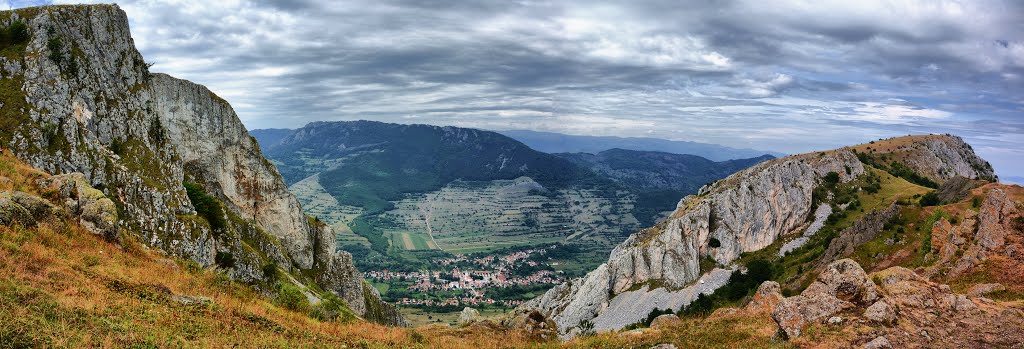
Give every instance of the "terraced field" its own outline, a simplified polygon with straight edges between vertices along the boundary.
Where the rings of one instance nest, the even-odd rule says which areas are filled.
[[[381,215],[395,224],[383,230],[392,237],[392,245],[408,250],[439,248],[451,253],[469,253],[499,249],[511,246],[535,245],[554,242],[573,241],[586,245],[610,245],[620,240],[622,235],[639,227],[639,223],[631,213],[634,198],[626,193],[618,193],[617,198],[610,199],[605,195],[586,190],[564,190],[550,192],[527,176],[516,179],[479,182],[456,181],[437,191],[408,198],[394,203],[396,208]]]
[[[344,245],[356,243],[365,245],[369,245],[369,240],[353,233],[349,226],[350,222],[363,213],[363,209],[358,207],[341,205],[319,184],[319,175],[314,175],[292,185],[289,189],[295,194],[307,214],[318,218],[332,226],[336,232],[339,245]]]

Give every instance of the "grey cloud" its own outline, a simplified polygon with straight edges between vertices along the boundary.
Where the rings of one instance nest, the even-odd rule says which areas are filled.
[[[989,152],[998,170],[1024,176],[1024,164],[1006,159],[1023,147],[1024,81],[1024,1],[881,1],[791,2],[677,0],[622,2],[400,0],[327,2],[305,0],[244,2],[171,2],[122,0],[138,44],[153,69],[205,84],[231,102],[250,128],[293,127],[315,120],[369,119],[501,129],[526,128],[550,131],[628,136],[655,136],[792,152],[815,150],[908,133],[957,133]]]

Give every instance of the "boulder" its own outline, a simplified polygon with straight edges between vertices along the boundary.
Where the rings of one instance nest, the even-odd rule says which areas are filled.
[[[885,324],[890,324],[894,322],[896,318],[896,314],[895,309],[884,300],[879,300],[867,308],[864,313],[864,317],[872,321]]]
[[[659,328],[663,328],[673,324],[681,323],[681,319],[677,315],[671,314],[665,314],[657,317],[651,322],[650,327],[655,329]]]
[[[466,307],[461,311],[458,323],[461,326],[466,326],[476,322],[480,321],[482,318],[477,310],[470,307]]]
[[[1002,291],[1006,289],[1002,284],[996,283],[986,283],[984,284],[978,284],[971,287],[967,290],[967,295],[974,297],[978,297],[986,295],[992,293]]]
[[[799,295],[783,299],[775,308],[772,313],[772,317],[789,338],[799,337],[805,327],[815,323],[819,323],[845,309],[853,307],[859,304],[868,304],[878,298],[878,290],[861,267],[855,262],[849,259],[842,259],[829,265],[807,289]]]
[[[842,259],[829,264],[818,277],[816,282],[812,283],[804,292],[828,294],[842,300],[863,305],[870,304],[879,297],[877,288],[857,262],[850,259]]]
[[[533,311],[522,312],[507,320],[505,324],[510,329],[522,331],[532,338],[540,340],[552,340],[558,337],[559,334],[555,322],[548,318],[538,311],[532,310]]]
[[[743,308],[748,311],[763,312],[771,312],[784,298],[781,293],[781,287],[776,281],[766,281],[759,286],[750,302]]]
[[[10,226],[12,225],[19,224],[25,226],[34,226],[36,221],[33,217],[31,212],[12,198],[9,192],[6,192],[0,195],[0,225]]]
[[[818,323],[847,308],[853,307],[853,304],[825,294],[808,295],[802,295],[786,298],[773,310],[772,317],[784,332],[788,338],[795,338],[800,336],[805,328],[811,324]]]
[[[90,186],[84,174],[80,173],[69,173],[44,178],[39,180],[38,185],[48,187],[56,193],[58,201],[71,213],[79,216],[81,225],[94,234],[102,236],[109,240],[115,240],[119,237],[118,214],[116,205],[100,191]]]
[[[891,344],[885,336],[879,336],[864,345],[864,349],[886,349],[893,348]]]

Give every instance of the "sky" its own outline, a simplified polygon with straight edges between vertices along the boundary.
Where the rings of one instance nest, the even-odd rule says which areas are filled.
[[[406,1],[242,1],[127,0],[118,3],[128,15],[135,43],[154,70],[203,84],[230,102],[248,128],[295,128],[316,120],[371,120],[470,127],[496,130],[525,129],[576,134],[653,137],[795,153],[827,149],[905,134],[950,133],[964,137],[1004,178],[1024,176],[1024,18],[1023,1],[867,1],[710,1],[492,1],[432,0]],[[0,0],[0,7],[33,6],[37,1]]]

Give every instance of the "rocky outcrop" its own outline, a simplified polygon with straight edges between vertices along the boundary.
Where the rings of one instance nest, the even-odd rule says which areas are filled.
[[[991,167],[975,155],[969,146],[957,137],[937,135],[903,137],[838,150],[790,156],[761,163],[705,187],[696,195],[685,198],[666,222],[634,234],[613,250],[607,263],[586,276],[550,290],[546,294],[523,305],[522,309],[538,309],[557,323],[563,336],[570,336],[583,321],[598,319],[612,307],[616,298],[624,294],[639,300],[633,308],[650,309],[655,306],[641,300],[659,298],[634,295],[639,287],[644,292],[665,292],[658,289],[679,290],[701,279],[700,260],[708,257],[720,265],[728,265],[744,253],[763,249],[779,239],[808,228],[813,204],[812,191],[823,184],[825,175],[834,172],[840,182],[848,182],[866,172],[862,161],[897,160],[918,173],[940,183],[958,176],[969,178],[993,178]],[[888,220],[899,213],[899,206],[892,205],[886,209],[869,214],[849,228],[839,233],[817,265],[819,271],[877,234]],[[850,307],[849,301],[841,298],[813,298],[814,307],[795,309],[795,314],[816,319],[817,313],[829,313]]]
[[[852,254],[857,247],[875,238],[878,233],[882,231],[886,223],[899,214],[899,206],[892,202],[886,209],[870,212],[863,217],[859,219],[851,226],[841,231],[836,238],[832,240],[821,257],[817,260],[815,268],[819,270],[840,258]]]
[[[962,220],[955,225],[945,218],[938,219],[932,227],[931,248],[936,260],[925,272],[926,276],[944,275],[948,277],[956,277],[989,258],[992,254],[1005,254],[1007,236],[1018,231],[1013,222],[1024,214],[1018,204],[1008,196],[1006,188],[995,185],[988,189],[977,211],[967,209]]]
[[[310,269],[313,265],[315,238],[307,224],[298,201],[288,190],[287,186],[271,163],[264,158],[257,144],[250,136],[228,103],[203,86],[161,74],[152,74],[149,79],[153,97],[153,110],[157,115],[168,140],[172,143],[187,173],[203,182],[224,199],[224,204],[245,219],[253,220],[264,230],[280,240],[289,257],[301,269]]]
[[[931,347],[953,348],[970,347],[1013,347],[1024,342],[1024,335],[1019,330],[1024,327],[1024,311],[981,298],[970,297],[953,293],[949,286],[931,283],[907,268],[894,267],[872,274],[869,278],[857,264],[849,259],[834,262],[819,279],[800,295],[787,298],[776,307],[772,315],[788,338],[798,337],[806,327],[815,324],[823,324],[835,314],[842,314],[846,319],[828,326],[853,327],[842,331],[851,335],[832,339],[837,347],[859,346],[880,348]]]
[[[830,264],[806,290],[799,295],[783,299],[772,312],[772,317],[789,338],[799,337],[806,327],[814,323],[820,323],[843,310],[859,305],[865,305],[870,304],[878,298],[878,290],[861,267],[855,262],[849,259],[843,259]]]
[[[955,177],[963,177],[969,179],[994,180],[996,177],[990,164],[976,155],[971,146],[958,137],[948,135],[930,135],[899,137],[860,145],[856,147],[860,152],[875,156],[885,154],[887,159],[898,159],[900,163],[912,169],[917,173],[941,184]]]
[[[227,102],[201,86],[161,74],[150,74],[130,35],[127,16],[115,5],[29,7],[0,13],[0,27],[18,20],[27,24],[31,39],[0,57],[0,84],[5,91],[0,102],[3,126],[0,130],[0,144],[34,167],[55,174],[81,173],[56,185],[75,206],[87,228],[109,237],[126,232],[137,233],[146,244],[177,256],[194,260],[202,266],[214,266],[218,254],[232,255],[233,265],[222,265],[232,277],[245,282],[257,283],[270,280],[263,271],[274,265],[296,274],[301,270],[312,270],[323,279],[357,278],[359,282],[336,282],[339,288],[323,287],[340,295],[365,294],[360,275],[351,273],[351,257],[334,253],[334,237],[310,227],[297,200],[290,193],[276,170],[264,157]],[[195,209],[182,183],[192,181],[224,207],[223,222],[212,222]],[[352,307],[378,302],[361,298]],[[83,191],[82,183],[98,189]],[[121,213],[119,220],[110,213]],[[331,276],[332,269],[341,274]]]
[[[41,187],[45,187],[54,192],[64,208],[70,212],[80,217],[80,224],[92,233],[103,236],[110,240],[115,240],[119,237],[118,214],[115,204],[100,191],[89,186],[84,175],[80,173],[72,173],[40,179],[38,183]]]
[[[766,281],[759,286],[751,300],[744,308],[744,310],[752,312],[763,312],[770,313],[784,298],[781,293],[781,287],[776,281]]]

